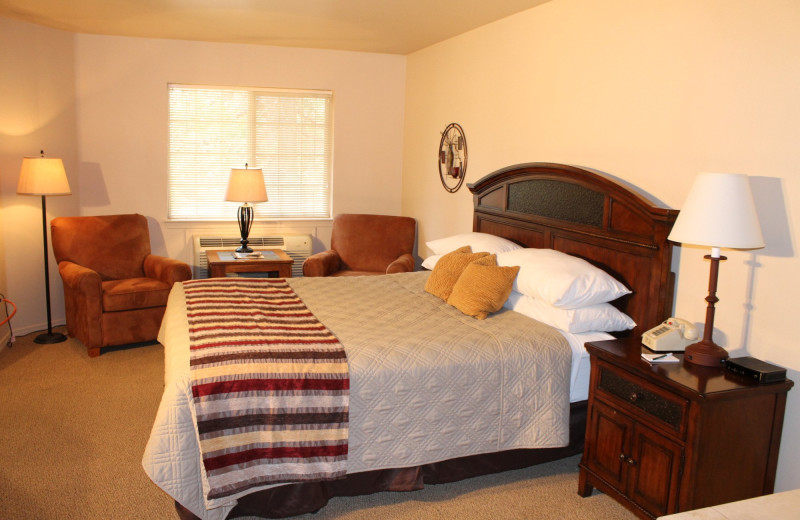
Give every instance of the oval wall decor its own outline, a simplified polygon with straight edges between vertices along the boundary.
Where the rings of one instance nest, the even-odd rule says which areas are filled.
[[[468,155],[466,139],[462,127],[456,123],[450,123],[442,133],[439,149],[439,158],[438,162],[440,177],[443,186],[448,192],[453,193],[457,191],[463,183],[466,171]]]

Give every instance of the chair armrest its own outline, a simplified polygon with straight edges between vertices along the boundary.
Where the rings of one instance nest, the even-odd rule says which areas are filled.
[[[69,261],[64,260],[58,263],[59,273],[63,281],[66,318],[69,334],[77,338],[86,346],[91,357],[99,356],[99,349],[103,346],[102,317],[103,313],[102,280],[100,274],[93,270]]]
[[[310,256],[303,262],[303,275],[309,277],[317,277],[328,276],[338,270],[341,264],[341,260],[337,252],[333,250],[329,250],[324,252],[318,253]]]
[[[96,272],[88,268],[69,261],[62,261],[58,265],[60,275],[65,286],[71,290],[80,294],[88,301],[93,301],[100,302],[102,297],[102,281],[100,275]]]
[[[389,265],[386,270],[386,274],[400,273],[407,272],[411,272],[414,270],[415,262],[413,256],[407,253],[402,255],[395,260],[391,263]]]
[[[143,268],[146,277],[159,280],[167,284],[171,287],[174,283],[192,279],[192,274],[190,266],[186,263],[178,260],[151,254],[145,257]]]

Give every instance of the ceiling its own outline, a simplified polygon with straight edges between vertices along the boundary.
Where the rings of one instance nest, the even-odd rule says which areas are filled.
[[[315,48],[398,54],[405,55],[470,30],[544,3],[548,0],[0,0],[0,15],[53,28],[81,33]]]

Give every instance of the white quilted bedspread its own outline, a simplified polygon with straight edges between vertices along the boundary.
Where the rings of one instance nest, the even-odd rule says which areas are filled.
[[[506,309],[481,321],[467,316],[423,290],[428,272],[372,277],[310,278],[291,279],[291,285],[317,317],[339,338],[347,352],[351,383],[348,473],[418,465],[462,456],[521,448],[559,447],[568,444],[569,400],[572,351],[566,339],[556,330]],[[165,346],[165,391],[143,459],[144,469],[155,483],[201,518],[223,519],[236,501],[205,501],[189,388],[188,337],[181,284],[174,285],[159,339]]]

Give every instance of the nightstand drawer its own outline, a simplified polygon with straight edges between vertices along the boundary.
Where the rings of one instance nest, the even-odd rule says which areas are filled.
[[[599,367],[599,380],[597,386],[598,394],[614,404],[618,403],[624,407],[641,411],[640,418],[659,425],[666,426],[669,430],[683,434],[685,428],[686,412],[688,408],[688,402],[653,385],[644,380],[618,368],[600,362]]]

